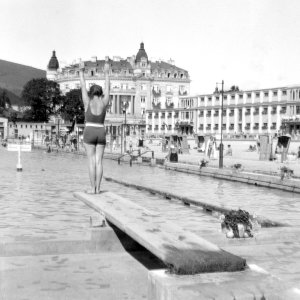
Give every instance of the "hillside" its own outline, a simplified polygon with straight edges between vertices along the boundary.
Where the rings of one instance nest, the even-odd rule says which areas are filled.
[[[12,92],[8,90],[6,90],[6,91],[11,103],[11,105],[22,105],[24,101],[22,100],[20,96],[18,96]],[[1,87],[0,90],[0,94],[1,94],[3,90]]]
[[[24,85],[30,80],[34,78],[46,78],[46,71],[27,66],[3,60],[0,60],[0,88],[4,88],[10,92],[9,96],[11,100],[12,104],[16,104],[16,102],[21,95],[22,90]]]

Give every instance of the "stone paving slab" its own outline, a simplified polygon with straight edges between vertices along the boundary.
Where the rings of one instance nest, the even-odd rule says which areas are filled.
[[[149,272],[148,281],[148,300],[180,300],[184,299],[193,300],[209,299],[222,300],[252,300],[256,299],[275,300],[294,300],[299,299],[300,294],[300,290],[288,286],[273,276],[253,271],[249,270],[242,272],[225,273],[201,274],[187,277],[170,275],[163,270],[158,270]]]
[[[107,252],[99,254],[75,254],[53,255],[30,256],[8,257],[0,257],[0,300],[44,300],[48,299],[65,300],[87,300],[91,299],[116,300],[138,300],[147,299],[147,269],[126,252]]]

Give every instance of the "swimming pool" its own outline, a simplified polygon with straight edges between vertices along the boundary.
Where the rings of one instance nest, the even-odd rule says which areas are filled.
[[[7,152],[5,148],[1,148],[0,191],[0,223],[1,239],[9,242],[18,241],[34,241],[60,239],[80,239],[86,234],[90,216],[93,212],[82,203],[73,197],[73,192],[85,190],[89,185],[86,156],[69,153],[46,153],[42,151],[35,151],[27,153],[22,153],[23,172],[16,172],[16,152]],[[116,161],[104,160],[104,175],[110,177],[128,182],[169,191],[173,193],[210,203],[235,209],[241,208],[278,221],[287,221],[293,226],[300,226],[299,216],[300,204],[295,195],[291,193],[227,181],[187,174],[146,166],[135,165],[131,167],[127,164],[118,165]],[[163,199],[162,197],[103,180],[103,189],[112,191],[129,199],[149,209],[163,211],[167,218],[189,230],[209,232],[219,230],[220,224],[218,220],[204,213],[198,207],[187,207],[176,201]]]

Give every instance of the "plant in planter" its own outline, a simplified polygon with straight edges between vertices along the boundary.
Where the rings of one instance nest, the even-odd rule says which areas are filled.
[[[288,179],[292,177],[294,173],[295,172],[291,169],[285,166],[282,166],[280,169],[280,176],[281,180]]]
[[[225,214],[220,217],[221,221],[222,221],[221,226],[223,233],[225,233],[227,238],[244,238],[253,237],[253,235],[252,230],[255,225],[256,228],[256,221],[255,217],[252,217],[252,220],[250,215],[247,211],[239,209],[240,210],[232,210]]]
[[[242,164],[238,163],[237,163],[233,165],[232,164],[232,169],[234,169],[236,171],[242,171],[243,167],[242,169]]]
[[[207,167],[207,166],[209,162],[208,160],[202,159],[199,164],[201,170],[202,167]]]

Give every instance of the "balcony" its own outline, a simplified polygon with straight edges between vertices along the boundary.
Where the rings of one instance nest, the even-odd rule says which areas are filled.
[[[220,113],[216,112],[214,114],[215,117],[219,116],[219,114]]]
[[[204,113],[200,113],[199,116],[199,117],[203,117],[204,115]]]
[[[246,112],[245,115],[248,116],[250,115],[250,111],[248,112]]]
[[[254,126],[253,127],[254,130],[258,130],[259,128],[260,127],[256,125]]]
[[[284,109],[285,110],[281,109],[280,112],[280,114],[286,114],[286,110]]]
[[[272,110],[271,113],[273,115],[274,115],[278,112],[276,110]]]
[[[276,125],[272,125],[270,128],[271,130],[275,130],[276,129]]]
[[[250,130],[250,126],[245,126],[244,129],[246,130]]]
[[[206,115],[207,117],[211,117],[211,113],[207,113]]]
[[[264,130],[268,129],[268,126],[263,125],[261,128]]]
[[[229,116],[234,116],[234,113],[229,113]]]
[[[199,130],[203,130],[203,125],[201,124],[198,128]]]
[[[254,111],[253,115],[259,115],[259,111]]]
[[[266,111],[265,109],[262,113],[263,115],[267,115],[268,113],[267,109]]]
[[[161,103],[160,102],[154,103],[156,102],[152,102],[152,105],[153,109],[161,109]]]
[[[174,108],[174,103],[172,102],[167,102],[166,100],[165,105],[165,107],[168,109]]]

